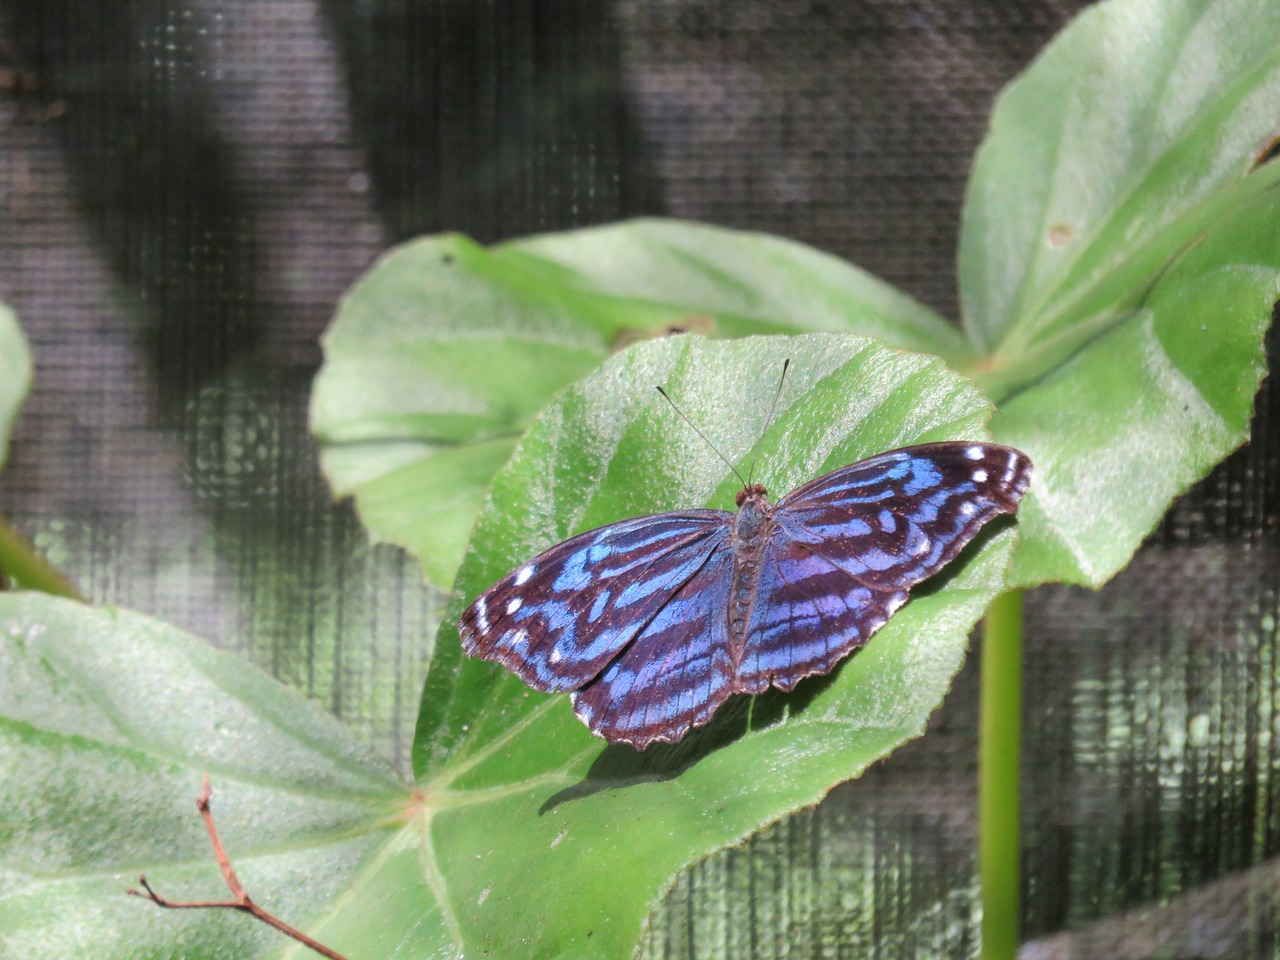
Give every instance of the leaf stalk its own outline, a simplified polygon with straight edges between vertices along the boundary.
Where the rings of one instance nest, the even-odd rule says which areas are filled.
[[[1003,594],[992,605],[985,619],[981,657],[981,682],[979,732],[979,865],[982,912],[982,960],[1015,960],[1020,936],[1020,882],[1019,777],[1023,616],[1023,591],[1016,590]]]

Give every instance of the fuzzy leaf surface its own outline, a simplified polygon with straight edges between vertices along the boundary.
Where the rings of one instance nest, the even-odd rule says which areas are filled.
[[[29,593],[0,593],[0,948],[0,956],[38,960],[83,956],[110,958],[180,956],[227,960],[280,955],[287,942],[272,929],[226,910],[167,911],[123,893],[143,871],[161,894],[177,899],[226,899],[228,895],[194,802],[206,772],[213,785],[212,809],[233,864],[252,897],[304,931],[313,927],[403,843],[411,828],[400,822],[412,792],[385,762],[322,710],[245,662],[147,617]],[[379,945],[352,957],[391,957],[403,944],[372,938]],[[410,937],[404,956],[424,956]]]
[[[1280,164],[1266,160],[1280,127],[1280,6],[1245,0],[1110,0],[1081,14],[1001,96],[976,161],[966,203],[960,252],[960,284],[965,330],[984,359],[971,371],[1001,409],[991,426],[997,439],[1028,451],[1039,468],[1039,480],[1027,500],[1013,580],[1018,586],[1061,580],[1097,587],[1124,566],[1176,497],[1248,438],[1253,398],[1265,369],[1263,340],[1280,287]]]

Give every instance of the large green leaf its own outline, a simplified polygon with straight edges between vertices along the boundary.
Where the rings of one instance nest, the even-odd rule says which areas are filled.
[[[1123,566],[1175,497],[1248,437],[1253,397],[1265,369],[1262,341],[1280,283],[1280,164],[1256,165],[1280,124],[1280,5],[1232,0],[1112,0],[1081,15],[1002,96],[976,163],[965,211],[959,267],[966,329],[987,358],[971,370],[1002,409],[992,428],[998,439],[1025,449],[1038,465],[1038,480],[1023,510],[1023,538],[1012,580],[1027,585],[1056,579],[1098,586]]]
[[[470,955],[517,957],[626,957],[635,949],[646,917],[683,867],[820,797],[922,729],[961,663],[969,629],[1001,586],[1013,530],[1006,525],[941,581],[926,588],[833,677],[809,680],[792,694],[761,697],[749,722],[743,703],[727,705],[715,722],[673,747],[605,746],[572,715],[567,697],[534,694],[501,667],[461,658],[454,621],[463,604],[530,555],[581,529],[650,511],[700,505],[730,506],[739,482],[651,389],[662,383],[744,473],[764,424],[784,356],[794,361],[777,418],[760,445],[757,475],[778,494],[819,473],[885,448],[947,437],[980,437],[989,406],[972,387],[933,358],[888,350],[868,340],[836,334],[714,343],[695,338],[646,344],[610,360],[600,371],[558,395],[531,428],[490,491],[441,636],[424,696],[415,751],[416,773],[428,796],[440,798],[430,829],[459,934]]]
[[[0,594],[0,956],[17,958],[214,957],[230,960],[276,952],[283,947],[279,933],[226,911],[166,912],[122,892],[143,870],[159,891],[179,899],[224,899],[227,894],[193,802],[206,771],[214,784],[213,809],[240,878],[257,900],[303,928],[313,925],[345,894],[365,883],[370,869],[393,856],[412,830],[398,825],[411,793],[388,765],[318,707],[241,661],[153,620],[34,594]]]
[[[1022,541],[1011,576],[1013,585],[1031,585],[1055,579],[1097,586],[1127,564],[1137,545],[1156,526],[1172,501],[1248,437],[1255,392],[1266,371],[1263,343],[1280,282],[1280,190],[1265,194],[1246,218],[1208,237],[1173,265],[1136,311],[1028,390],[1008,398],[991,424],[997,439],[1026,451],[1037,465],[1037,479],[1021,510]]]
[[[988,358],[988,383],[1017,386],[1053,367],[1139,305],[1166,264],[1209,228],[1232,220],[1271,188],[1280,172],[1272,168],[1247,176],[1280,124],[1280,5],[1252,0],[1112,0],[1079,16],[1000,97],[969,185],[960,250],[960,285],[966,329]]]
[[[337,495],[354,495],[362,519],[374,538],[405,546],[420,557],[429,580],[442,585],[452,581],[489,480],[552,391],[585,375],[626,342],[674,328],[706,331],[719,336],[823,330],[865,332],[909,348],[962,350],[959,333],[924,307],[836,257],[778,238],[676,222],[639,221],[623,225],[527,239],[487,250],[458,235],[418,240],[387,255],[349,292],[325,338],[325,363],[313,392],[312,428],[321,444],[323,466]]]
[[[9,435],[22,403],[31,385],[32,369],[30,354],[16,317],[10,308],[0,302],[0,467],[7,457]]]

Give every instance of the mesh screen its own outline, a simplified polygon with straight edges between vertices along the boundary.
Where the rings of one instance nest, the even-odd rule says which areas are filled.
[[[0,0],[0,297],[18,310],[36,353],[38,379],[0,484],[0,509],[95,599],[148,611],[234,649],[324,703],[405,765],[439,601],[397,550],[369,546],[349,507],[330,504],[305,433],[305,406],[322,330],[341,291],[394,240],[454,228],[486,241],[653,212],[781,233],[849,258],[953,317],[956,311],[953,261],[964,182],[994,94],[1074,12],[1079,3],[994,0],[616,0],[274,2]],[[1265,390],[1252,442],[1182,500],[1128,571],[1100,592],[1045,588],[1028,598],[1024,846],[1027,955],[1038,957],[1276,957],[1280,782],[1276,617],[1280,572],[1280,398]],[[978,914],[975,848],[976,655],[925,736],[809,810],[688,872],[652,921],[647,957],[975,957]]]

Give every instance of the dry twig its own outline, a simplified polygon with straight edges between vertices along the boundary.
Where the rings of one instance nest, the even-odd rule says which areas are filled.
[[[206,773],[203,782],[203,790],[196,802],[198,811],[203,819],[213,847],[215,856],[227,885],[234,899],[221,901],[174,901],[161,896],[150,886],[144,874],[138,877],[142,889],[128,888],[126,894],[145,898],[160,907],[168,909],[226,909],[244,912],[269,925],[330,960],[347,960],[347,958],[280,920],[253,901],[240,883],[218,834],[210,808],[211,788],[210,779]]]

